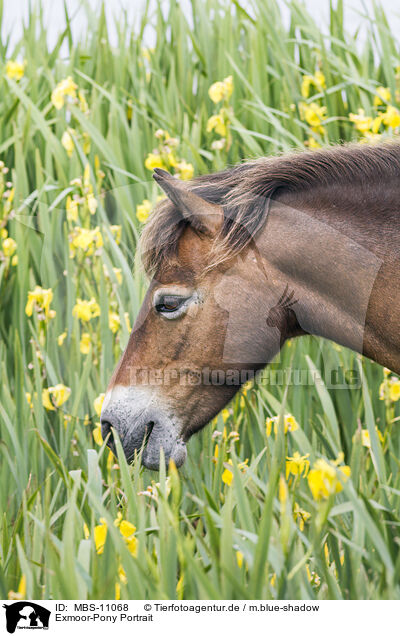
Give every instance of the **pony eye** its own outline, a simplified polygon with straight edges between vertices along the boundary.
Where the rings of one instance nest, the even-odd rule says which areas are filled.
[[[187,298],[179,296],[171,295],[166,295],[161,297],[155,306],[155,309],[160,313],[172,313],[176,311],[182,307],[187,300]]]

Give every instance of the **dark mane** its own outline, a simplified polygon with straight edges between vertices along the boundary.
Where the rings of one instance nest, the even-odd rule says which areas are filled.
[[[367,145],[353,144],[318,150],[292,153],[283,156],[258,159],[244,163],[218,173],[200,176],[187,184],[191,189],[206,200],[223,206],[225,219],[218,245],[209,265],[211,267],[244,248],[265,223],[271,200],[278,199],[286,193],[301,193],[311,189],[329,186],[376,187],[395,180],[400,185],[400,143],[389,142],[381,145]],[[157,205],[141,236],[141,248],[143,264],[148,274],[153,275],[163,262],[176,254],[179,239],[187,223],[168,199]]]

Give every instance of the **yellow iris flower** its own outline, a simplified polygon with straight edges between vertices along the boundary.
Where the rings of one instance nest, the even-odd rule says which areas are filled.
[[[349,466],[337,466],[339,459],[335,462],[329,462],[326,460],[321,458],[316,461],[312,469],[309,471],[307,479],[313,498],[318,501],[323,499],[327,499],[330,496],[339,492],[343,489],[342,481],[347,481],[351,474],[351,470]]]
[[[60,383],[54,386],[43,389],[42,394],[42,402],[44,407],[48,410],[55,410],[55,407],[60,407],[69,399],[71,392],[70,388]]]

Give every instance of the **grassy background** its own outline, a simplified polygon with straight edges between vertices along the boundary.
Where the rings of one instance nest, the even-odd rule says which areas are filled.
[[[290,2],[290,28],[283,26],[277,2],[254,1],[250,16],[238,1],[192,0],[191,19],[171,0],[167,12],[144,12],[134,32],[121,20],[118,47],[110,46],[103,12],[89,16],[90,30],[85,41],[73,42],[69,20],[53,51],[46,47],[46,30],[40,15],[32,12],[22,40],[10,51],[7,41],[0,42],[0,157],[9,171],[2,175],[4,195],[0,204],[1,227],[17,242],[18,265],[4,257],[0,262],[0,456],[0,596],[39,598],[272,598],[399,598],[400,437],[398,403],[379,399],[382,368],[330,343],[304,338],[285,346],[280,364],[297,369],[319,369],[323,377],[330,368],[356,371],[361,382],[355,389],[343,379],[343,388],[280,385],[251,388],[233,401],[228,410],[189,443],[187,464],[178,474],[143,472],[138,465],[128,467],[121,456],[115,465],[107,449],[95,443],[92,433],[98,421],[92,402],[104,389],[129,335],[124,313],[134,322],[146,285],[134,250],[141,227],[134,211],[144,198],[154,201],[158,193],[143,162],[156,145],[155,132],[160,127],[179,139],[178,156],[193,164],[196,175],[245,159],[301,147],[312,137],[322,145],[360,137],[348,114],[362,108],[372,116],[377,85],[390,88],[394,104],[398,89],[399,44],[378,4],[365,20],[369,33],[362,48],[343,29],[342,1],[331,11],[329,33],[325,38],[299,2]],[[353,473],[341,492],[325,501],[314,501],[306,478],[289,479],[287,497],[279,477],[285,474],[285,458],[298,451],[313,463],[319,456],[333,461],[341,450]],[[234,90],[230,100],[230,149],[212,150],[215,132],[207,132],[207,119],[218,110],[207,94],[211,83],[233,74]],[[82,177],[87,162],[98,208],[92,217],[82,205],[77,223],[67,221],[66,199],[80,188],[70,181]],[[69,256],[69,236],[74,225],[100,228],[105,246],[86,258]],[[75,103],[56,111],[49,98],[57,83],[71,74],[90,107],[86,115]],[[47,324],[25,314],[28,292],[38,285],[53,290],[52,308],[58,313]],[[300,426],[296,432],[266,438],[265,417],[292,412]],[[50,412],[42,405],[42,389],[61,382],[72,391],[65,405]],[[312,132],[301,114],[300,101],[327,106],[322,132]],[[84,325],[71,313],[77,298],[93,298],[99,303],[101,315]],[[301,94],[302,77],[319,69],[325,74],[327,88],[304,99]],[[119,515],[136,526],[134,556],[114,521]],[[19,80],[6,76],[6,60],[26,59],[25,75]],[[69,157],[60,140],[68,126],[76,131],[73,152]],[[153,25],[156,41],[154,50],[144,50],[143,31]],[[109,307],[120,316],[121,328],[114,334],[108,324]],[[91,351],[82,354],[79,344],[82,332],[90,333]],[[295,504],[310,514],[303,526],[292,514]],[[221,479],[230,458],[235,472],[230,486]],[[160,484],[153,498],[141,494],[154,480]],[[372,449],[362,446],[361,429],[369,429]],[[122,227],[122,241],[116,243],[110,226]],[[108,527],[104,549],[99,551],[99,535]],[[121,268],[123,281],[120,285],[111,267]],[[67,335],[61,347],[56,338],[66,330]],[[32,395],[32,409],[26,400],[26,391]],[[248,459],[247,471],[237,467]],[[11,202],[9,181],[15,189]]]

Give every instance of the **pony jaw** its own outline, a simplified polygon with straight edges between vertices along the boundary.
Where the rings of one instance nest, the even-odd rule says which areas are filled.
[[[108,437],[107,444],[116,455],[116,449],[113,437],[115,431],[119,437],[128,462],[132,462],[136,455],[141,456],[141,462],[147,469],[158,470],[160,466],[160,453],[162,449],[167,465],[171,459],[178,467],[182,466],[186,458],[186,445],[181,436],[182,425],[167,409],[153,389],[141,387],[116,385],[109,390],[105,397],[101,414],[102,435],[104,440]]]

